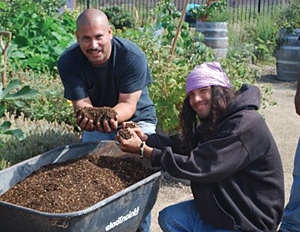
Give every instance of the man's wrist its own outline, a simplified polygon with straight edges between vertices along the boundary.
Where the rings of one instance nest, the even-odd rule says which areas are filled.
[[[140,158],[143,159],[144,157],[144,148],[146,144],[144,140],[140,145]]]

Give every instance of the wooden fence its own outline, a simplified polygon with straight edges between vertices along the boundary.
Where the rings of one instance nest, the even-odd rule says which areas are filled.
[[[289,4],[291,0],[228,0],[227,3],[228,8],[232,9],[234,13],[234,21],[242,21],[251,19],[254,16],[260,14],[267,14],[272,13],[275,7],[279,7],[285,4]],[[121,6],[127,10],[133,10],[133,8],[142,9],[145,11],[149,11],[149,9],[153,9],[160,0],[77,0],[76,4],[80,11],[89,8],[101,8],[110,6],[117,5]],[[172,0],[179,11],[182,11],[186,0]],[[205,4],[207,0],[191,0],[188,4]]]

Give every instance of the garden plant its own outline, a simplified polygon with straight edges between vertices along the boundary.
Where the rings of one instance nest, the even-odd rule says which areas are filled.
[[[295,29],[300,29],[300,0],[291,0],[290,5],[285,6],[282,12],[282,13],[278,19],[278,23],[280,27],[286,29],[288,34],[289,33],[291,32]]]
[[[215,15],[217,15],[225,11],[226,11],[227,5],[227,0],[207,0],[206,4],[201,4],[193,8],[189,11],[192,15],[192,19],[193,18],[198,21],[211,21],[211,18]]]
[[[33,89],[29,89],[31,88],[29,86],[25,86],[20,89],[20,80],[16,79],[13,79],[4,90],[3,87],[2,83],[0,83],[0,118],[4,117],[4,114],[6,110],[6,104],[12,104],[21,107],[25,104],[20,100],[24,99],[28,99],[33,98],[37,96],[37,91]],[[11,122],[7,120],[8,121],[3,121],[0,125],[0,135],[11,135],[15,137],[20,140],[24,139],[25,138],[25,134],[19,129],[11,129]],[[0,147],[4,145],[0,144]]]

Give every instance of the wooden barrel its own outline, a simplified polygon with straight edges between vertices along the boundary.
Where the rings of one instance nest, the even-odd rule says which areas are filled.
[[[227,23],[225,22],[202,22],[198,21],[196,24],[196,30],[197,32],[201,32],[204,36],[204,44],[205,44],[213,49],[214,49],[215,59],[217,60],[220,58],[226,58],[228,49],[228,34]]]
[[[276,61],[277,77],[279,80],[288,81],[297,81],[298,77],[300,74],[300,34],[298,35],[297,33],[292,35],[291,34],[287,35],[285,35],[285,39],[283,44],[276,53]]]
[[[279,41],[281,45],[292,45],[299,39],[300,33],[300,29],[294,29],[293,31],[289,32],[286,31],[286,29],[282,29],[284,28],[280,29],[279,36]]]

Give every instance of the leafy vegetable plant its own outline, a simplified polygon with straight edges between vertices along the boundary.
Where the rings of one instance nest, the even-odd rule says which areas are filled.
[[[6,108],[5,104],[3,103],[12,103],[20,107],[24,106],[24,101],[23,103],[22,99],[28,99],[33,98],[37,96],[37,90],[32,89],[28,86],[25,86],[20,89],[19,90],[20,86],[21,83],[19,79],[15,79],[10,82],[9,83],[6,89],[3,90],[2,82],[1,84],[0,82],[0,103],[1,101],[0,110],[0,118],[2,118],[5,112]],[[11,125],[11,121],[4,121],[0,126],[0,135],[2,134],[7,135],[11,135],[21,140],[25,138],[24,133],[19,129],[10,129]]]

